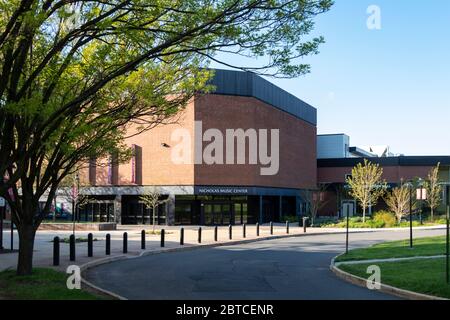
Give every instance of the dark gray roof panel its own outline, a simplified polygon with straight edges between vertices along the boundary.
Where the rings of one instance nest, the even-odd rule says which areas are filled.
[[[435,166],[439,163],[444,166],[450,166],[450,156],[401,156],[397,157],[389,157],[373,158],[369,157],[363,158],[364,157],[356,158],[348,158],[326,159],[320,159],[317,161],[318,167],[353,167],[359,163],[361,163],[366,159],[374,163],[380,164],[382,166]]]
[[[214,94],[232,95],[241,96],[254,97],[281,110],[293,115],[316,126],[317,124],[317,110],[313,107],[293,95],[255,74],[250,72],[246,72],[229,70],[215,69],[215,75],[210,83],[216,87]]]

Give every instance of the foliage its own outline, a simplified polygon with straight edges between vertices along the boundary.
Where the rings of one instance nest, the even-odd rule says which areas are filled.
[[[298,223],[299,221],[299,217],[297,216],[282,216],[281,219],[282,222],[284,222],[288,221],[290,223]]]
[[[410,223],[406,221],[398,223],[393,213],[386,211],[379,211],[371,218],[367,217],[363,223],[363,217],[353,217],[349,218],[349,228],[381,228],[404,227],[409,227]],[[323,228],[346,228],[347,222],[345,218],[336,221],[332,221],[319,225]],[[444,224],[446,223],[445,219],[441,219],[432,223],[430,222],[426,222],[422,225],[431,226]],[[413,220],[413,227],[417,227],[422,226],[419,221]]]
[[[153,221],[153,234],[155,231],[157,213],[157,210],[160,205],[165,203],[169,200],[165,199],[161,199],[161,194],[157,187],[151,187],[149,188],[145,188],[143,193],[139,198],[147,208],[151,208],[152,209]]]
[[[301,190],[301,196],[302,200],[306,203],[309,210],[310,215],[311,219],[311,225],[315,226],[315,221],[317,217],[318,211],[328,202],[325,199],[325,193],[328,187],[328,184],[320,184],[318,188],[313,190]]]
[[[400,223],[402,218],[410,213],[410,209],[411,193],[410,189],[402,183],[399,187],[394,188],[391,192],[389,192],[385,198],[385,201],[389,208],[395,215],[397,219],[398,223]]]
[[[379,198],[383,196],[387,187],[386,182],[382,178],[383,170],[378,164],[374,164],[365,159],[364,160],[364,164],[359,163],[352,169],[352,173],[350,177],[348,177],[346,181],[350,188],[349,193],[355,200],[357,200],[363,209],[363,222],[365,222],[366,216],[366,209],[372,206],[375,206]]]
[[[322,37],[305,38],[314,28],[313,18],[329,9],[333,4],[331,0],[307,0],[297,1],[275,0],[195,0],[73,1],[16,0],[0,2],[0,59],[2,71],[0,75],[0,174],[6,173],[6,179],[0,179],[0,196],[5,197],[12,210],[12,219],[18,227],[20,240],[18,274],[31,274],[34,234],[42,220],[48,213],[55,193],[61,181],[91,159],[99,159],[114,155],[120,161],[130,156],[130,150],[124,143],[126,130],[133,124],[137,127],[136,134],[162,124],[177,121],[177,114],[195,94],[213,89],[207,84],[213,73],[207,69],[211,61],[263,74],[282,77],[295,77],[309,72],[310,68],[301,58],[318,53],[319,45],[324,42]],[[220,60],[217,56],[221,52],[231,57],[242,56],[253,58],[264,57],[259,64],[247,67]],[[39,200],[46,193],[49,198],[38,216]]]
[[[394,227],[397,225],[397,221],[395,216],[393,213],[386,211],[379,211],[377,212],[376,212],[372,219],[375,223],[382,223],[384,228],[389,228]]]
[[[439,174],[440,162],[438,165],[432,169],[429,173],[424,185],[425,189],[427,192],[427,197],[426,201],[431,209],[431,219],[434,220],[434,210],[439,207],[442,200],[442,186],[440,185]]]

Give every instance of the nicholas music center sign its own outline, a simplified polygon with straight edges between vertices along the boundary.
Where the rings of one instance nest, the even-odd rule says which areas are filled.
[[[196,187],[195,190],[195,194],[204,195],[245,195],[249,194],[249,189],[244,187],[222,187],[218,186],[216,187],[212,186],[214,187]]]

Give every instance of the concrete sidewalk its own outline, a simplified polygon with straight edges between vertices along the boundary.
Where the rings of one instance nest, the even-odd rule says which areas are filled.
[[[243,237],[243,226],[232,226],[232,240],[229,240],[229,231],[227,226],[218,227],[218,241],[214,242],[214,227],[208,227],[202,226],[202,243],[198,244],[198,226],[184,226],[184,246],[180,245],[180,227],[158,226],[156,230],[164,229],[166,233],[165,238],[165,248],[160,248],[160,235],[146,235],[146,250],[141,250],[141,230],[151,231],[153,226],[119,226],[117,231],[98,231],[92,232],[95,240],[93,246],[93,257],[89,258],[87,254],[87,243],[76,243],[76,262],[69,261],[69,243],[60,243],[60,266],[56,268],[63,271],[70,265],[81,265],[109,257],[123,256],[123,233],[128,232],[128,251],[127,255],[131,257],[154,252],[169,251],[176,249],[191,248],[203,246],[221,245],[268,239],[309,235],[338,234],[344,234],[346,230],[338,228],[308,228],[306,233],[296,224],[290,226],[288,235],[284,224],[275,224],[273,235],[270,234],[270,228],[268,224],[260,226],[260,236],[256,237],[256,225],[246,225],[246,238]],[[53,259],[53,245],[52,241],[55,236],[59,236],[61,240],[68,237],[73,233],[70,231],[38,231],[35,238],[34,267],[52,267]],[[16,269],[18,253],[10,253],[0,254],[0,271],[8,269]],[[111,236],[111,256],[105,256],[105,239],[108,232]],[[10,230],[4,230],[4,249],[10,249]],[[388,229],[350,229],[351,233],[386,231]],[[76,231],[76,238],[87,238],[89,231]],[[18,238],[17,231],[14,231],[14,249],[18,249]],[[418,230],[442,229],[442,225],[437,227],[426,227],[414,228]],[[393,232],[405,229],[390,229]]]

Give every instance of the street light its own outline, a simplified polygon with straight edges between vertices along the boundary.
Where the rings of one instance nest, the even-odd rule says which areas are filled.
[[[419,213],[420,224],[422,225],[423,223],[422,216],[423,208],[423,204],[426,199],[427,201],[427,191],[424,187],[423,189],[423,179],[419,178],[418,183],[418,187],[416,194],[416,199],[421,201],[421,205]]]
[[[412,250],[413,246],[413,223],[412,219],[413,209],[413,194],[414,182],[411,180],[406,183],[406,185],[409,189],[409,246]],[[419,179],[418,184],[419,188],[416,188],[416,200],[426,200],[426,191],[422,188],[422,184],[423,184],[421,179]]]
[[[443,199],[446,206],[446,280],[447,284],[450,284],[450,273],[449,269],[450,265],[450,183],[442,183],[440,184],[445,186],[444,199]]]
[[[72,210],[73,230],[73,234],[75,238],[75,225],[77,217],[77,203],[79,192],[79,187],[80,181],[78,171],[75,176],[75,182],[72,189]]]
[[[447,218],[447,236],[446,257],[446,268],[447,284],[450,284],[450,276],[448,268],[449,268],[450,260],[450,185],[447,185],[446,188],[445,197],[447,205],[446,220]]]
[[[405,185],[409,190],[409,213],[410,231],[410,247],[412,250],[413,246],[413,236],[412,219],[412,198],[413,194],[412,189],[413,189],[413,185],[412,181],[408,181]]]

